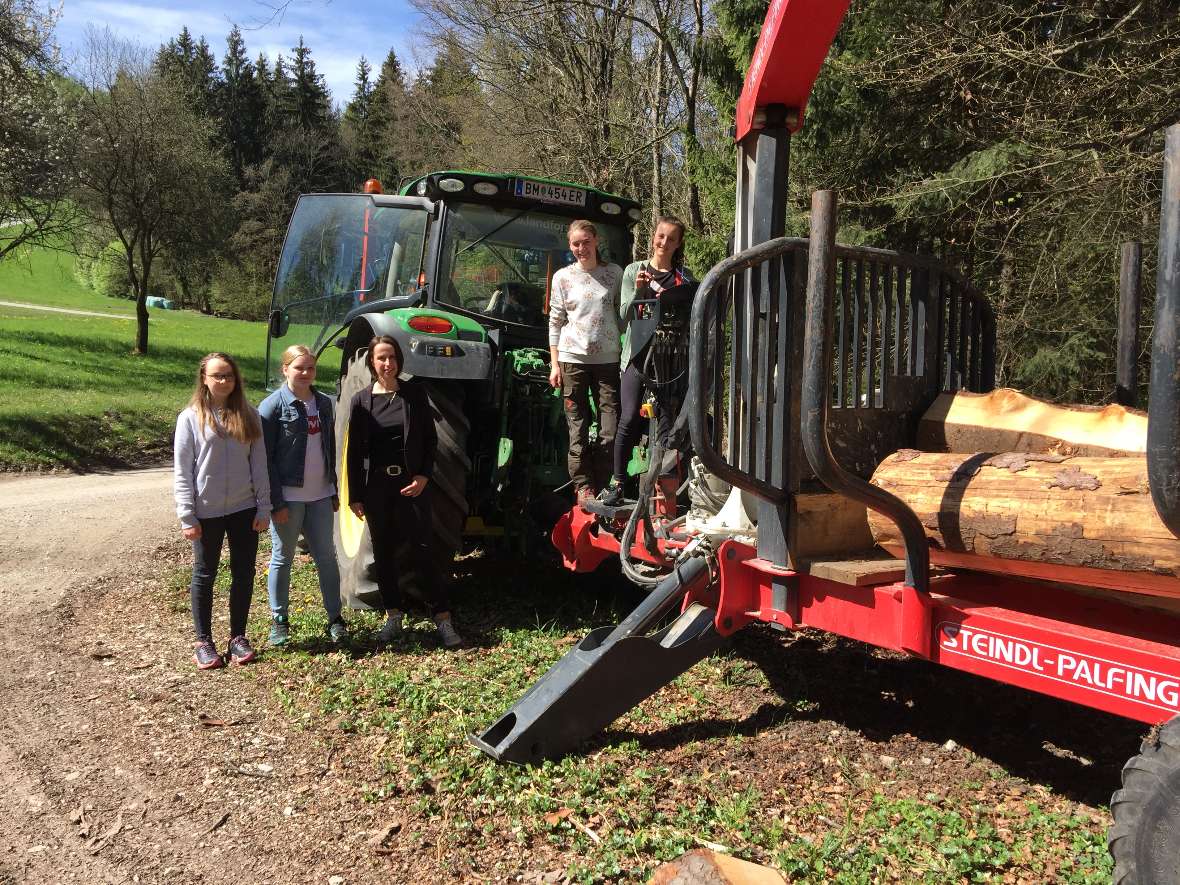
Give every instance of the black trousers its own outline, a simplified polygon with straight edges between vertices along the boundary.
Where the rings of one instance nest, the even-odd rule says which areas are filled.
[[[217,575],[223,541],[228,537],[231,576],[230,599],[230,638],[245,634],[252,594],[259,535],[252,527],[257,510],[251,508],[221,517],[199,519],[202,536],[193,542],[194,565],[190,591],[193,620],[197,641],[212,641],[211,625],[213,588]]]
[[[620,415],[613,455],[613,476],[621,482],[625,480],[632,450],[643,434],[647,420],[639,414],[646,387],[639,367],[644,354],[639,354],[628,365],[622,374],[620,382]],[[675,416],[669,405],[657,400],[654,427],[656,438],[666,450],[659,476],[675,476],[677,471],[675,450],[668,451],[672,441],[671,432]]]
[[[432,549],[433,525],[431,507],[433,489],[430,483],[417,498],[402,496],[399,490],[409,484],[411,477],[405,473],[392,478],[374,470],[365,492],[363,501],[373,547],[378,587],[385,610],[406,610],[406,601],[399,587],[400,570],[397,554],[399,543],[406,542],[409,548],[410,559],[421,580],[419,585],[430,614],[434,615],[451,610],[449,602]]]

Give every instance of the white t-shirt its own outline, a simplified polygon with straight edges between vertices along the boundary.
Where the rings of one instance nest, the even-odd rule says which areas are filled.
[[[302,487],[283,486],[283,497],[285,501],[304,502],[312,502],[336,495],[336,490],[332,483],[328,481],[321,435],[322,429],[317,405],[314,396],[310,400],[302,401],[307,416],[308,428],[304,470],[304,481]]]

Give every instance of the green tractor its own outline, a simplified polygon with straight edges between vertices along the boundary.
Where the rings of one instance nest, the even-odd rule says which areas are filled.
[[[549,387],[548,308],[552,274],[572,261],[566,234],[571,219],[586,218],[596,223],[604,259],[624,265],[631,258],[633,226],[640,216],[637,202],[583,186],[527,177],[445,170],[412,181],[396,196],[373,193],[302,195],[290,223],[279,264],[269,322],[267,362],[268,387],[280,385],[279,356],[289,343],[307,343],[321,358],[330,345],[341,349],[337,395],[341,410],[371,379],[364,359],[372,336],[388,334],[399,340],[405,357],[404,374],[426,380],[439,440],[435,471],[434,537],[444,576],[465,535],[495,537],[524,553],[531,539],[541,537],[571,504],[566,467],[567,437],[560,396]],[[336,540],[344,595],[354,607],[379,607],[368,528],[344,506],[337,513]],[[337,453],[342,461],[348,447],[346,414],[336,421]],[[413,593],[416,575],[407,568],[400,580]]]

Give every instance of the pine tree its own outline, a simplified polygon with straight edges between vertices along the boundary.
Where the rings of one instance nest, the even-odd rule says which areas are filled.
[[[247,166],[260,162],[264,156],[266,112],[265,83],[246,54],[246,48],[240,29],[235,26],[227,37],[227,49],[223,61],[223,80],[218,93],[217,111],[227,154],[240,186],[245,184],[244,170]]]
[[[395,52],[391,49],[381,67],[373,87],[373,92],[369,105],[368,129],[372,143],[372,166],[368,174],[377,178],[391,188],[405,175],[400,158],[400,136],[407,130],[407,93],[404,73]]]
[[[291,106],[295,122],[307,130],[322,133],[328,131],[331,121],[331,105],[327,89],[322,76],[317,72],[311,51],[300,36],[298,45],[292,48],[293,58],[291,65],[292,88],[293,92]]]
[[[345,109],[341,123],[341,136],[346,156],[346,174],[351,180],[360,181],[376,175],[378,144],[373,128],[374,85],[370,78],[372,69],[366,58],[362,56],[358,63],[354,94]]]
[[[187,27],[183,27],[179,35],[160,47],[156,55],[155,66],[160,73],[171,78],[181,87],[195,112],[211,119],[215,113],[219,73],[214,57],[205,38],[195,42]]]
[[[270,134],[272,143],[290,129],[293,124],[292,99],[293,87],[287,71],[286,61],[281,53],[277,55],[266,81],[265,95],[266,101],[266,130]]]

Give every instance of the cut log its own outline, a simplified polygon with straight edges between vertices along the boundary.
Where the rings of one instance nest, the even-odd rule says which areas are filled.
[[[1098,407],[1056,405],[1031,398],[1013,389],[1001,388],[987,394],[961,393],[940,395],[919,421],[916,447],[922,451],[967,453],[984,452],[1023,452],[1050,453],[1071,456],[1113,457],[1131,454],[1140,455],[1146,451],[1147,414],[1118,405]]]
[[[1180,543],[1159,520],[1149,492],[1145,456],[1090,458],[1045,454],[940,454],[903,450],[885,460],[873,475],[873,483],[895,494],[916,512],[931,543],[931,561],[936,564],[1085,586],[1180,598]],[[869,523],[875,542],[895,555],[902,556],[903,543],[894,523],[870,510]]]

